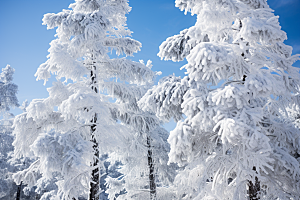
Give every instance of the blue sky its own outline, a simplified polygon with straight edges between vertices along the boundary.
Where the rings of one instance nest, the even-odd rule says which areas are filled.
[[[46,61],[47,51],[50,41],[54,39],[55,30],[48,30],[42,24],[42,18],[45,13],[55,13],[59,12],[63,9],[67,9],[69,4],[74,0],[1,0],[0,5],[0,69],[9,64],[16,69],[14,81],[19,87],[18,97],[21,104],[26,99],[30,100],[38,98],[44,98],[48,96],[46,88],[52,86],[51,82],[44,86],[42,81],[35,81],[34,74],[39,65]],[[142,51],[138,53],[130,59],[137,61],[140,59],[153,61],[153,70],[164,72],[160,78],[172,74],[184,76],[183,72],[178,69],[185,64],[185,61],[177,63],[170,61],[161,61],[157,55],[159,45],[168,37],[178,33],[184,29],[194,25],[196,18],[189,15],[186,15],[174,6],[174,0],[130,0],[129,3],[132,9],[128,16],[128,28],[133,32],[132,37],[143,44]],[[280,16],[279,20],[283,30],[287,32],[289,38],[285,43],[294,47],[294,53],[300,53],[300,0],[268,0],[270,7],[275,10],[275,14]],[[13,113],[18,113],[22,112],[17,109]],[[296,65],[300,66],[298,62]]]

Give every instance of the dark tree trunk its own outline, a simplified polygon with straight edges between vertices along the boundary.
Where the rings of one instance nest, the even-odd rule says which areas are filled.
[[[36,194],[35,199],[38,200],[42,197],[41,196],[40,194]]]
[[[256,200],[260,199],[259,193],[260,191],[260,183],[257,177],[255,177],[255,183],[251,182],[253,181],[248,181],[248,191],[249,199],[252,200]],[[256,171],[256,167],[253,167],[253,170]]]
[[[18,185],[16,197],[16,200],[20,200],[22,187],[22,180],[20,184],[21,185]]]
[[[91,165],[94,169],[92,171],[91,177],[92,181],[90,183],[90,187],[89,200],[99,200],[99,194],[100,182],[99,175],[100,177],[99,164],[99,153],[98,142],[95,135],[97,119],[97,114],[95,113],[93,118],[90,123],[94,124],[91,126],[91,140],[94,144],[93,143],[94,156],[93,163],[91,163]],[[90,66],[91,74],[90,79],[91,77],[91,81],[90,86],[91,84],[91,88],[95,93],[99,93],[98,92],[96,84],[97,84],[96,79],[96,68],[95,63],[93,60],[93,55],[91,55],[92,61],[91,65]]]
[[[90,189],[89,200],[99,200],[99,193],[100,183],[99,174],[100,176],[99,168],[98,163],[99,165],[99,154],[98,143],[96,140],[94,135],[92,135],[92,142],[94,143],[93,147],[94,151],[94,160],[92,164],[91,164],[94,168],[91,175],[92,180],[90,183]],[[95,126],[97,125],[93,125],[91,128],[91,129],[94,133],[95,130]],[[97,119],[95,115],[94,121],[95,123]]]
[[[155,181],[154,166],[154,162],[152,153],[151,140],[150,136],[147,137],[148,154],[148,159],[149,173],[149,177],[150,193],[150,200],[156,200],[156,185]]]

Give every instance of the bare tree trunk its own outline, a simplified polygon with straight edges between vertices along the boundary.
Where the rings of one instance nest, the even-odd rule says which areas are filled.
[[[99,155],[98,142],[95,135],[97,118],[97,115],[96,112],[91,122],[93,124],[91,127],[91,140],[94,144],[93,145],[94,154],[93,163],[91,163],[91,165],[93,168],[91,176],[92,180],[90,183],[90,189],[89,200],[99,200],[100,179],[99,178],[100,174],[99,167]],[[91,78],[91,88],[95,93],[99,93],[98,92],[96,85],[97,84],[96,79],[96,68],[95,63],[93,59],[93,54],[91,55],[92,59],[92,64],[90,65],[91,69],[91,74],[90,78]]]
[[[256,200],[260,199],[259,193],[260,191],[260,183],[257,177],[255,177],[255,181],[254,185],[252,181],[248,181],[248,191],[249,199],[252,200]],[[256,167],[253,167],[253,170],[256,171]]]
[[[21,185],[18,185],[16,197],[16,200],[20,200],[21,194],[22,184],[22,180],[20,184]]]
[[[149,173],[149,177],[150,193],[150,200],[156,200],[156,185],[155,181],[154,166],[154,162],[152,153],[151,140],[150,136],[147,136],[148,155],[148,159]]]

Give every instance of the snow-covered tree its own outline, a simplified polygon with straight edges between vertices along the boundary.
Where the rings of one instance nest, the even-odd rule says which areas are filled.
[[[9,112],[10,110],[10,108],[18,107],[19,106],[17,97],[16,96],[18,90],[18,86],[16,84],[12,83],[13,79],[13,75],[15,70],[9,65],[6,66],[6,67],[2,69],[2,73],[0,75],[0,111],[4,119],[5,117],[6,119],[13,115]]]
[[[17,187],[14,183],[12,178],[12,174],[16,169],[16,167],[12,165],[9,161],[11,157],[11,153],[13,152],[13,148],[12,144],[14,137],[13,139],[12,130],[12,121],[6,118],[1,120],[0,130],[0,199],[14,196],[17,190]]]
[[[299,55],[292,55],[292,48],[283,43],[287,38],[286,34],[279,25],[278,18],[269,7],[266,0],[176,0],[176,7],[197,16],[197,21],[194,26],[182,31],[177,35],[170,37],[161,44],[159,55],[164,60],[181,61],[186,58],[187,64],[181,68],[186,70],[187,76],[182,78],[173,76],[166,77],[156,86],[149,90],[139,103],[143,110],[153,112],[161,119],[167,121],[173,118],[178,121],[176,127],[170,134],[168,140],[171,146],[169,161],[186,167],[176,178],[178,199],[252,199],[299,199],[300,193],[300,172],[298,155],[300,151],[300,134],[299,130],[288,117],[288,109],[299,102],[296,97],[299,93],[299,68],[293,67],[293,63],[299,59]],[[225,82],[219,87],[212,87],[221,83]]]
[[[16,167],[12,165],[9,161],[13,148],[12,144],[13,140],[12,129],[12,120],[13,114],[10,113],[10,108],[17,107],[19,106],[16,94],[18,90],[18,86],[16,84],[12,83],[14,71],[16,71],[9,65],[2,69],[2,73],[0,75],[0,111],[1,115],[0,128],[0,184],[0,198],[8,198],[11,196],[15,195],[16,191],[16,186],[13,181],[11,175],[16,169]]]
[[[127,107],[119,113],[120,119],[134,134],[125,141],[125,147],[121,153],[112,155],[110,159],[114,162],[114,160],[119,160],[123,163],[119,170],[122,175],[121,177],[111,178],[107,179],[109,199],[134,199],[138,199],[149,198],[149,190],[150,192],[150,200],[162,199],[161,200],[174,196],[174,191],[168,188],[172,183],[175,176],[176,165],[167,166],[169,147],[167,142],[168,132],[160,126],[160,122],[156,119],[155,115],[143,112],[138,108],[137,101],[140,99],[141,95],[136,95],[135,99],[128,99],[124,102],[119,102],[122,107]]]
[[[10,162],[11,156],[13,149],[12,143],[14,138],[12,134],[13,129],[12,128],[12,124],[14,115],[10,112],[10,108],[18,107],[19,106],[17,97],[16,96],[18,90],[18,86],[16,84],[12,83],[13,79],[13,75],[15,70],[9,65],[2,69],[2,73],[0,75],[0,111],[1,115],[0,126],[0,199],[4,199],[11,198],[16,195],[17,191],[17,187],[13,181],[12,177],[12,173],[16,171],[19,168]]]
[[[131,9],[126,0],[76,0],[69,8],[57,14],[44,14],[43,22],[49,30],[57,27],[57,38],[50,43],[48,60],[38,68],[36,74],[37,80],[48,80],[54,73],[58,81],[48,88],[49,97],[45,99],[34,99],[27,108],[27,112],[16,117],[14,123],[16,139],[14,143],[16,157],[36,157],[36,161],[28,168],[14,175],[15,182],[23,181],[30,186],[37,186],[36,192],[42,191],[47,182],[56,182],[57,187],[40,198],[44,199],[52,197],[62,200],[85,198],[91,200],[98,200],[101,192],[100,187],[100,181],[105,171],[104,161],[99,158],[112,151],[119,155],[127,154],[128,145],[125,141],[131,141],[135,139],[133,133],[138,133],[149,138],[149,148],[151,148],[150,141],[150,131],[156,129],[159,123],[155,116],[140,111],[136,103],[153,83],[156,74],[151,69],[151,62],[146,63],[131,61],[119,55],[131,56],[141,48],[141,43],[128,37],[132,33],[126,28],[126,15]],[[117,52],[118,58],[111,59],[108,54],[113,51]],[[153,169],[152,157],[150,164]],[[123,159],[127,156],[117,156]]]

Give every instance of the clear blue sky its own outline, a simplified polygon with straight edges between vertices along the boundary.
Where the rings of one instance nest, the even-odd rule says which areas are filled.
[[[42,18],[45,13],[55,13],[59,12],[63,9],[67,9],[69,4],[74,0],[0,0],[0,69],[9,64],[16,69],[14,81],[19,87],[18,97],[21,104],[26,98],[30,101],[37,98],[44,98],[48,96],[46,88],[52,86],[51,82],[44,86],[42,81],[35,81],[34,74],[39,65],[46,61],[50,41],[54,39],[55,30],[48,30],[42,24]],[[159,45],[168,37],[179,33],[180,31],[193,25],[196,20],[195,16],[186,15],[177,8],[175,6],[174,0],[128,0],[132,10],[128,15],[128,28],[134,32],[131,37],[143,43],[142,50],[131,59],[137,61],[140,59],[153,61],[153,70],[164,72],[159,78],[175,73],[175,75],[184,76],[184,73],[178,69],[186,62],[173,63],[172,61],[161,61],[157,55]],[[300,53],[300,0],[268,0],[270,7],[275,10],[275,14],[280,16],[279,20],[283,30],[287,32],[288,39],[285,43],[294,47],[294,53]],[[20,113],[21,111],[15,110],[14,113]],[[300,66],[299,61],[295,66]]]

